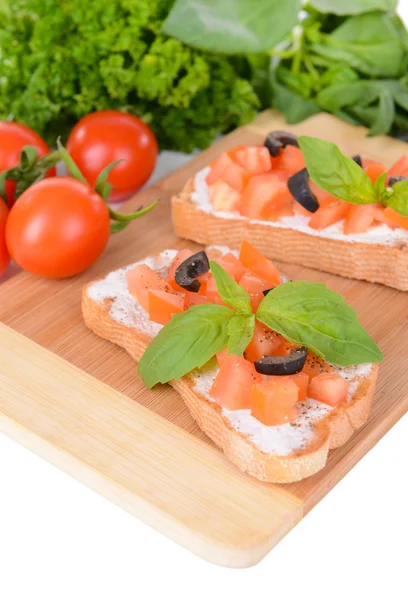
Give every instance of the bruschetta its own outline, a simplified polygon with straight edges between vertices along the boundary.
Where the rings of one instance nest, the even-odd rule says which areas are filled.
[[[224,244],[238,249],[243,239],[247,239],[268,258],[314,268],[347,277],[380,283],[403,290],[408,290],[408,217],[402,215],[392,208],[378,203],[353,205],[332,195],[307,178],[305,160],[294,135],[281,132],[274,132],[266,138],[264,146],[239,146],[222,154],[207,167],[198,172],[172,200],[172,218],[176,234],[202,244]],[[352,157],[374,183],[383,173],[387,173],[387,181],[392,183],[408,176],[408,153],[387,170],[383,164],[358,156]],[[306,199],[302,193],[306,186],[307,190]]]
[[[310,351],[295,344],[256,319],[243,353],[232,354],[221,345],[217,353],[203,365],[170,382],[182,398],[200,427],[238,468],[263,481],[283,483],[297,481],[314,474],[325,466],[329,449],[343,445],[368,419],[379,365],[372,363],[344,366],[330,364]],[[141,360],[152,341],[175,319],[199,306],[225,307],[214,277],[214,261],[249,295],[251,311],[256,312],[267,294],[281,286],[286,279],[273,264],[245,240],[239,255],[228,248],[212,246],[195,256],[190,250],[168,250],[112,272],[102,279],[90,283],[83,289],[82,310],[86,325],[98,335],[121,346],[137,361]],[[213,260],[211,269],[196,270],[191,278],[191,264],[195,269],[203,256]],[[186,327],[181,333],[187,335]]]

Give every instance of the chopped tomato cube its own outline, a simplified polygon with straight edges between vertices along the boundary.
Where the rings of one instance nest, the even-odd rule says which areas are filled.
[[[239,285],[243,287],[248,293],[253,294],[269,289],[271,286],[270,282],[255,275],[250,272],[246,272],[239,281]]]
[[[274,174],[265,174],[252,177],[242,195],[241,202],[241,215],[254,219],[267,220],[274,211],[278,211],[285,206],[289,205],[293,205],[293,199],[286,184]]]
[[[383,213],[385,215],[384,216],[394,222],[397,226],[408,230],[408,217],[405,217],[390,207],[386,207]]]
[[[170,284],[172,288],[178,291],[183,292],[186,290],[177,284],[175,280],[175,273],[177,269],[180,265],[182,263],[194,254],[190,249],[181,249],[169,264],[168,273],[166,278],[168,283]]]
[[[320,230],[324,229],[345,218],[351,205],[341,200],[337,200],[332,203],[318,209],[312,216],[308,224],[311,228]]]
[[[214,207],[215,211],[220,212],[229,212],[239,210],[241,202],[241,194],[225,182],[220,180],[218,180],[209,187],[209,197],[210,201]]]
[[[267,148],[262,146],[254,146],[250,147],[247,147],[235,152],[235,161],[251,175],[256,175],[268,172],[272,166],[271,156]]]
[[[220,352],[216,353],[216,358],[219,366],[221,366],[221,365],[228,356],[228,348],[226,348]]]
[[[287,146],[283,149],[282,149],[278,157],[274,158],[272,162],[273,170],[278,170],[286,172],[290,176],[294,175],[297,172],[302,169],[306,166],[302,153],[300,149],[293,146]]]
[[[343,230],[345,234],[355,234],[364,233],[368,231],[374,222],[378,204],[370,204],[368,205],[352,205],[349,210],[346,216]]]
[[[223,305],[225,304],[222,299],[218,292],[218,291],[214,277],[210,275],[207,281],[207,292],[206,290],[207,301],[211,303],[221,304]]]
[[[242,243],[240,251],[239,258],[242,264],[256,275],[274,285],[279,285],[281,282],[279,271],[273,263],[265,257],[248,242],[245,239]]]
[[[238,282],[246,272],[245,268],[235,255],[231,253],[227,253],[220,258],[215,260],[218,264],[224,268],[234,280]]]
[[[282,340],[281,344],[277,349],[274,354],[277,356],[288,356],[292,350],[296,348],[297,346],[291,342],[287,340],[282,336],[281,335],[281,340]]]
[[[408,176],[408,154],[404,154],[403,156],[394,163],[388,171],[388,175],[391,177],[392,176]]]
[[[398,227],[397,223],[385,215],[385,207],[381,206],[382,207],[378,207],[375,211],[375,221],[379,224],[384,224],[386,225],[393,230],[397,228]]]
[[[348,382],[337,373],[333,372],[334,373],[323,373],[313,378],[309,385],[308,392],[308,396],[318,401],[332,406],[336,406],[347,398],[349,386]]]
[[[201,295],[200,293],[196,293],[188,291],[185,291],[184,306],[185,310],[193,306],[209,303],[205,295]]]
[[[299,397],[299,388],[292,379],[285,377],[278,377],[261,383],[254,384],[251,391],[250,402],[251,413],[253,417],[257,419],[265,425],[270,426],[276,426],[291,422],[297,418],[296,404]]]
[[[257,310],[264,297],[263,292],[259,292],[257,293],[250,294],[250,300],[251,308],[253,313],[256,313]]]
[[[239,193],[242,193],[246,187],[250,179],[250,174],[246,172],[243,168],[236,163],[232,162],[231,164],[227,166],[222,175],[222,180]]]
[[[210,164],[210,170],[206,178],[206,183],[210,186],[219,180],[223,179],[223,174],[226,169],[229,165],[234,164],[232,159],[227,152],[223,152],[221,155]]]
[[[149,291],[152,290],[172,293],[172,290],[168,282],[158,275],[155,271],[145,264],[140,264],[126,272],[126,279],[129,291],[136,299],[141,306],[147,311],[149,310]]]
[[[184,308],[184,295],[180,294],[169,293],[164,291],[155,291],[149,290],[148,299],[149,297],[149,316],[151,321],[164,325],[169,321],[174,314],[183,312]]]
[[[319,375],[323,373],[329,373],[333,372],[332,367],[323,359],[317,356],[309,351],[304,368],[302,370],[303,373],[307,374],[310,380]]]
[[[296,374],[284,376],[266,376],[266,381],[278,379],[282,380],[289,379],[293,381],[297,385],[299,389],[298,401],[300,402],[306,400],[309,383],[309,377],[304,373],[301,372]]]
[[[386,168],[383,164],[367,158],[362,158],[362,165],[364,170],[373,183],[375,183],[379,176],[385,172],[386,172]]]
[[[256,321],[253,336],[244,353],[246,359],[253,363],[266,355],[270,356],[275,355],[282,342],[282,337],[278,334],[259,321]]]
[[[210,390],[210,394],[221,406],[230,410],[250,409],[250,401],[251,389],[254,383],[261,381],[261,377],[255,370],[252,364],[243,358],[233,355],[229,355],[223,360],[218,373]]]

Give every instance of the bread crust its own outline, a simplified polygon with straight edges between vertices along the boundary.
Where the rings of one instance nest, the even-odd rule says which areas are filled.
[[[246,436],[234,428],[222,414],[222,409],[216,402],[212,402],[195,390],[192,380],[187,376],[170,383],[183,399],[191,414],[201,428],[237,467],[262,481],[277,483],[288,483],[301,480],[319,471],[325,466],[329,449],[343,445],[357,429],[365,423],[370,411],[379,365],[374,365],[369,377],[362,379],[351,402],[345,402],[333,410],[316,425],[314,442],[305,449],[287,456],[279,456],[263,452]],[[109,313],[113,299],[106,299],[102,302],[95,301],[87,293],[88,287],[97,282],[92,282],[82,290],[82,312],[86,325],[99,336],[124,348],[135,361],[139,361],[151,339],[147,334],[114,320]]]
[[[368,244],[357,242],[349,242],[321,237],[290,229],[271,227],[267,223],[253,222],[244,218],[223,218],[201,211],[192,200],[191,195],[194,189],[194,182],[191,178],[180,193],[172,198],[172,219],[175,230],[179,236],[205,245],[220,244],[237,249],[245,239],[255,246],[261,253],[273,260],[297,264],[332,273],[349,278],[360,279],[383,284],[404,291],[408,291],[408,245],[403,243],[396,245]]]

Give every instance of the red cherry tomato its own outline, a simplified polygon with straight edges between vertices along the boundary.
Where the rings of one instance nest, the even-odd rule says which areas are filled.
[[[4,273],[9,263],[9,256],[6,245],[5,238],[6,225],[7,217],[9,212],[7,207],[1,198],[0,200],[0,276]]]
[[[79,121],[70,134],[67,143],[67,149],[90,185],[94,186],[98,175],[107,165],[117,160],[122,160],[110,173],[108,180],[113,186],[109,201],[119,201],[135,192],[148,180],[154,169],[158,152],[158,146],[154,134],[145,123],[135,116],[115,110],[105,110],[91,113]]]
[[[108,241],[110,233],[110,220],[107,206],[99,195],[86,184],[69,177],[56,177],[41,181],[27,189],[11,209],[6,227],[6,242],[10,255],[20,267],[32,273],[49,278],[63,278],[73,276],[87,269],[102,253]]]
[[[50,149],[44,141],[35,131],[24,125],[13,122],[5,121],[0,121],[0,172],[18,165],[20,153],[23,147],[27,145],[34,146],[37,150],[39,158],[49,153]],[[9,206],[13,205],[15,200],[14,195],[16,184],[14,181],[6,181],[6,190]],[[51,168],[47,173],[46,177],[55,176],[56,172],[55,168]]]

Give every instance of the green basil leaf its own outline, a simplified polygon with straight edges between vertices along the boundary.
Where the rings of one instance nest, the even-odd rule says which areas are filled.
[[[309,4],[322,13],[332,13],[338,15],[348,15],[365,13],[370,11],[379,10],[386,11],[391,10],[395,10],[399,0],[309,0]]]
[[[267,51],[283,39],[291,30],[296,23],[300,6],[300,0],[287,0],[283,3],[279,0],[257,0],[256,5],[246,0],[202,0],[195,2],[188,0],[176,0],[174,5],[162,28],[165,33],[178,39],[191,46],[206,50],[223,53],[255,53]]]
[[[162,328],[147,348],[138,365],[138,371],[146,386],[150,389],[158,383],[166,383],[171,380],[180,378],[195,368],[201,367],[217,353],[227,347],[228,339],[228,325],[230,320],[235,314],[233,310],[227,307],[214,304],[205,304],[192,307],[181,313],[174,315],[170,321]]]
[[[354,204],[366,204],[373,203],[378,200],[374,184],[359,165],[350,157],[343,155],[339,148],[333,143],[320,139],[304,136],[299,136],[298,141],[303,154],[310,178],[320,187],[338,198]]]
[[[252,314],[250,299],[248,292],[242,287],[215,261],[210,261],[211,271],[214,277],[218,292],[224,302],[238,311],[243,313]]]
[[[395,111],[394,100],[391,94],[386,90],[381,90],[379,97],[379,104],[376,118],[370,129],[369,134],[371,136],[386,134],[391,129],[394,119]]]
[[[229,337],[228,344],[228,355],[232,354],[240,356],[242,355],[252,338],[255,326],[255,315],[252,315],[247,316],[241,315],[237,315],[231,318],[228,325],[228,333]]]
[[[342,296],[328,289],[324,284],[301,281],[287,282],[273,289],[262,301],[256,314],[257,319],[275,331],[281,334],[294,343],[307,346],[311,351],[331,363],[343,366],[368,362],[377,362],[383,359],[381,352],[373,340],[360,324],[354,310],[346,304]]]
[[[319,105],[315,102],[304,98],[279,84],[273,76],[271,79],[272,104],[285,116],[286,121],[290,124],[297,123],[317,113],[321,112]]]
[[[392,187],[392,193],[388,195],[384,201],[388,207],[389,206],[405,217],[408,217],[408,180],[396,182]]]
[[[330,111],[335,111],[345,107],[354,105],[358,103],[371,103],[377,98],[380,92],[377,82],[363,81],[359,81],[351,83],[334,84],[322,89],[317,95],[316,100],[323,109]]]
[[[370,76],[379,77],[397,77],[403,74],[405,53],[403,36],[401,34],[401,21],[395,14],[376,11],[347,18],[330,34],[323,34],[318,42],[311,44],[311,50],[319,55],[345,64]]]
[[[377,179],[375,183],[376,192],[379,198],[380,198],[383,193],[385,189],[385,184],[387,180],[388,176],[387,172],[383,172]]]

